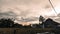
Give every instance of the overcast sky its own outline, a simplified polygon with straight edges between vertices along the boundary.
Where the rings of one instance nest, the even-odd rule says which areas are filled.
[[[60,0],[51,0],[51,3],[52,3],[57,13],[57,14],[54,11],[51,6],[49,2],[49,0],[0,0],[0,16],[3,15],[5,17],[5,16],[13,16],[13,17],[16,17],[17,20],[19,20],[20,17],[23,17],[23,18],[30,19],[31,18],[32,21],[34,21],[35,20],[36,23],[38,19],[37,19],[41,15],[45,17],[49,17],[49,16],[55,16],[60,13],[60,10],[59,9],[60,9],[60,4],[59,4],[60,3]],[[35,18],[32,20],[32,18]],[[30,22],[29,20],[28,20]],[[19,22],[19,23],[21,23]],[[37,18],[36,17],[37,17]],[[59,17],[58,17],[59,18]],[[35,19],[36,19],[36,20]]]

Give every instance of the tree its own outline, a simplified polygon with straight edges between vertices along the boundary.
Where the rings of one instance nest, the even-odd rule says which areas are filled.
[[[0,18],[0,27],[12,27],[14,23],[15,22],[10,19],[6,19],[2,18],[1,20]]]
[[[39,22],[44,22],[45,18],[42,16],[39,17]]]
[[[24,27],[20,24],[16,23],[14,24],[14,28],[22,28]]]

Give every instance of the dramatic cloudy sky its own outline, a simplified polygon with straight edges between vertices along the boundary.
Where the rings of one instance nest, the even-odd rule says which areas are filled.
[[[16,21],[15,22],[27,24],[25,23],[38,23],[38,17],[41,15],[45,17],[45,18],[50,17],[52,18],[56,20],[54,21],[59,21],[59,16],[58,13],[59,15],[60,12],[60,3],[59,5],[60,1],[60,0],[51,0],[51,2],[53,5],[57,13],[58,14],[56,14],[52,8],[49,2],[49,0],[0,0],[0,17],[12,17],[16,19]],[[57,15],[58,15],[57,17],[56,15]],[[22,18],[21,19],[21,17],[22,17]],[[53,17],[54,17],[55,18],[53,18]]]

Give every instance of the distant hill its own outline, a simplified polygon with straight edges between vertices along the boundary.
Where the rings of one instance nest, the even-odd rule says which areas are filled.
[[[54,27],[58,25],[59,23],[56,22],[49,18],[43,23],[41,24],[44,24],[45,27]]]

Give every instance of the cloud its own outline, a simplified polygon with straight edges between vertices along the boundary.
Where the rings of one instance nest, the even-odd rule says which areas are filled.
[[[45,0],[0,0],[1,5],[0,3],[1,7],[0,9],[2,12],[6,12],[6,11],[10,9],[8,8],[12,9],[12,11],[18,15],[21,15],[26,16],[28,12],[28,15],[32,16],[33,16],[46,15],[46,11],[48,13],[50,9],[51,11],[51,7],[48,1],[48,0],[43,1]],[[17,8],[19,9],[16,9]],[[3,9],[4,9],[4,10],[3,11]],[[45,12],[42,12],[43,11]],[[31,14],[32,14],[33,15],[31,15]]]
[[[14,18],[14,20],[17,15],[12,12],[8,12],[2,13],[0,11],[0,18]]]
[[[46,16],[55,16],[55,13],[50,4],[48,0],[0,0],[0,17],[2,15],[6,16],[10,16],[15,17],[13,16],[18,17],[18,16],[21,17],[26,18],[26,21],[35,21],[36,19],[36,18],[33,19],[28,17],[37,17],[37,18],[41,15]],[[52,0],[52,3],[54,7],[57,7],[57,4],[59,5],[59,1],[58,3],[59,0],[55,0],[55,1]],[[58,13],[60,12],[58,11],[57,11]],[[57,3],[55,2],[57,1]],[[22,19],[22,21],[23,21],[23,20]]]
[[[38,17],[34,17],[26,18],[21,17],[21,20],[16,19],[19,21],[24,22],[29,22],[38,20]]]
[[[12,12],[7,12],[5,13],[0,13],[0,15],[4,15],[11,16],[16,15]]]

